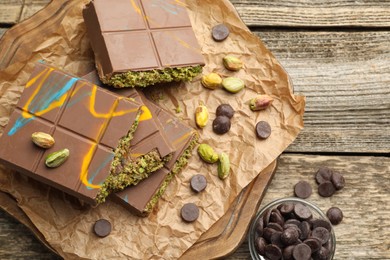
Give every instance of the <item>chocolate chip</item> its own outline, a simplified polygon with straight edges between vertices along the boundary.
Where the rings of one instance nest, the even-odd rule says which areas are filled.
[[[229,117],[225,116],[217,116],[213,121],[212,127],[214,132],[221,135],[226,133],[230,130],[231,126],[231,122]]]
[[[194,190],[196,192],[200,192],[204,190],[206,188],[207,184],[207,180],[204,175],[198,174],[196,175],[195,175],[191,178],[190,185],[193,191]]]
[[[288,215],[292,213],[294,209],[294,204],[292,203],[282,203],[278,208],[281,214],[284,215]]]
[[[300,203],[296,203],[294,207],[294,213],[299,219],[303,220],[307,220],[311,218],[312,218],[312,214],[309,208],[306,206]]]
[[[316,173],[315,175],[315,179],[318,185],[326,181],[330,181],[332,176],[333,172],[330,168],[326,167],[320,167]]]
[[[344,188],[345,184],[345,180],[343,176],[338,172],[334,172],[331,178],[331,182],[332,182],[336,190],[342,190],[340,189]]]
[[[287,220],[286,219],[285,224],[293,224],[297,226],[299,226],[299,225],[301,222],[299,220],[292,218]]]
[[[267,243],[263,237],[257,237],[255,241],[255,244],[257,252],[261,255],[264,255],[265,253],[265,247],[267,244]]]
[[[325,248],[326,247],[321,247],[320,250],[319,250],[314,253],[313,254],[313,258],[317,260],[328,260],[328,258],[330,254],[330,253],[329,249]]]
[[[274,222],[270,222],[267,226],[269,228],[271,228],[277,231],[283,231],[283,227],[279,224]]]
[[[290,245],[283,249],[282,256],[283,254],[283,259],[286,260],[293,260],[293,251],[295,247],[295,245]]]
[[[282,242],[281,237],[282,232],[278,231],[276,231],[276,232],[272,234],[271,239],[271,244],[273,244],[279,247],[279,248],[283,248],[284,247],[284,243]]]
[[[299,224],[298,228],[299,227],[301,231],[300,239],[303,240],[307,239],[311,231],[311,229],[310,225],[307,221],[303,221]]]
[[[218,24],[212,28],[212,36],[214,40],[219,42],[224,40],[228,37],[230,33],[229,29],[226,25],[222,24]]]
[[[318,227],[322,227],[328,229],[326,230],[331,231],[332,227],[330,222],[324,219],[314,219],[310,221],[311,227],[312,225],[312,229],[314,229]]]
[[[270,228],[268,226],[264,228],[263,231],[263,235],[264,239],[268,242],[271,242],[271,238],[273,234],[274,233],[278,231],[274,230],[276,229]]]
[[[232,118],[235,112],[233,108],[228,104],[222,104],[218,106],[216,110],[216,116],[225,116],[229,118]]]
[[[286,245],[292,245],[296,243],[297,242],[299,238],[299,234],[297,228],[295,228],[289,227],[282,232],[281,237],[281,241]]]
[[[326,228],[320,227],[316,227],[318,228],[313,229],[311,233],[311,237],[316,238],[322,243],[320,244],[325,244],[329,239],[330,238],[330,234],[328,230]]]
[[[264,216],[264,225],[266,226],[268,225],[271,213],[271,209],[267,209],[263,216]]]
[[[316,238],[310,238],[306,239],[303,243],[307,244],[311,249],[312,252],[316,252],[316,251],[320,250],[321,246],[321,241]]]
[[[343,214],[341,210],[337,207],[332,207],[327,210],[326,214],[328,218],[333,225],[337,225],[338,224],[342,221],[343,217]]]
[[[294,192],[297,197],[304,199],[308,198],[312,193],[312,188],[308,182],[304,181],[299,181],[294,187]]]
[[[320,196],[324,197],[328,197],[332,196],[335,192],[336,190],[332,182],[328,181],[322,182],[324,183],[319,184],[318,188],[318,192]]]
[[[185,203],[181,209],[181,216],[184,221],[188,222],[192,222],[196,220],[199,216],[199,210],[195,203]]]
[[[274,209],[271,213],[270,218],[270,222],[278,223],[281,227],[284,225],[284,219],[280,212],[276,209]]]
[[[93,227],[94,232],[97,236],[101,237],[105,237],[109,235],[111,231],[111,224],[108,220],[104,219],[100,219],[96,221]]]
[[[264,224],[263,217],[261,217],[257,220],[256,227],[256,232],[258,236],[262,236],[263,234]]]
[[[261,139],[265,139],[269,137],[271,133],[271,128],[269,124],[265,121],[259,121],[256,125],[256,131],[257,137]]]
[[[296,260],[310,260],[311,256],[311,250],[309,246],[303,243],[302,243],[295,246],[293,252],[293,258]]]
[[[265,255],[268,259],[273,260],[277,260],[281,259],[282,255],[281,249],[275,245],[271,244],[270,244],[265,247]]]

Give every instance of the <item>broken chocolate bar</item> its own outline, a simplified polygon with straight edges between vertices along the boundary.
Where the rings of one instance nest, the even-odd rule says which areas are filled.
[[[165,134],[168,140],[175,148],[172,158],[164,167],[151,174],[145,179],[134,186],[128,187],[122,191],[112,194],[111,198],[125,207],[135,214],[141,216],[146,216],[150,214],[172,179],[176,175],[186,166],[188,160],[191,156],[192,152],[198,141],[198,136],[197,132],[173,115],[159,107],[145,97],[143,93],[132,88],[118,89],[107,88],[117,94],[134,99],[138,102],[142,102],[148,107],[151,112],[153,117],[161,124],[161,128]],[[97,72],[95,70],[82,77],[104,88],[106,86],[100,82]],[[136,134],[138,133],[138,128]]]
[[[182,122],[182,121],[166,111],[161,109],[162,110],[156,111],[158,114],[157,116],[163,126],[164,130],[168,137],[171,143],[175,146],[176,150],[173,155],[172,159],[161,169],[150,175],[149,178],[145,179],[135,186],[128,187],[122,191],[112,194],[111,198],[118,202],[139,216],[146,216],[150,214],[160,198],[163,194],[174,176],[180,172],[186,165],[192,154],[192,152],[198,142],[198,135],[196,131]],[[148,104],[148,105],[152,111],[152,106]]]
[[[129,178],[139,181],[138,172],[131,169],[123,171],[130,164],[142,168],[142,161],[134,158],[129,159],[134,152],[130,147],[130,143],[138,126],[138,122],[149,119],[151,114],[147,107],[129,99],[116,95],[88,82],[41,63],[38,63],[28,82],[4,132],[0,139],[0,162],[33,178],[50,185],[94,205],[103,202],[109,193],[120,189],[129,184]],[[69,150],[69,158],[60,166],[56,168],[48,168],[45,164],[45,158],[48,154],[65,148]],[[33,144],[31,137],[32,132],[43,132],[51,134],[55,140],[54,146],[45,150]]]
[[[177,1],[162,0],[157,3],[152,0],[117,0],[114,5],[110,0],[93,0],[83,9],[83,15],[88,35],[95,57],[96,68],[103,83],[119,88],[124,87],[144,87],[160,83],[176,81],[190,81],[201,72],[205,63],[196,38],[184,3]]]

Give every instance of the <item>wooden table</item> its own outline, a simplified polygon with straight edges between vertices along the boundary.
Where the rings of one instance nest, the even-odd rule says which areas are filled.
[[[305,180],[311,183],[314,191],[316,187],[313,177],[316,170],[321,166],[328,166],[342,173],[346,180],[346,187],[330,198],[321,198],[316,192],[308,199],[324,210],[336,205],[344,211],[344,221],[335,227],[337,243],[335,259],[390,259],[390,45],[390,2],[375,0],[349,1],[345,0],[325,0],[318,4],[308,0],[293,1],[275,0],[231,0],[250,29],[263,40],[291,76],[295,92],[306,96],[307,104],[304,118],[305,127],[297,139],[279,158],[277,171],[260,206],[262,206],[275,199],[293,195],[293,185],[300,180]],[[43,246],[28,229],[1,210],[0,215],[0,259],[59,259]],[[0,36],[13,25],[30,16],[45,6],[50,0],[2,0],[0,4]],[[246,241],[226,259],[250,259],[247,242]]]

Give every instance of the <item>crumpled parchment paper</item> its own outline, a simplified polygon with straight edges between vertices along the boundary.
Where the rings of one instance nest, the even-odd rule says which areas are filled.
[[[159,97],[158,104],[176,115],[195,128],[194,115],[195,108],[202,102],[207,106],[210,112],[210,123],[204,128],[199,130],[201,142],[208,143],[218,152],[224,152],[229,155],[231,163],[230,177],[223,181],[217,177],[217,165],[203,163],[195,151],[187,166],[182,173],[175,177],[155,209],[148,218],[137,218],[121,206],[109,201],[95,208],[90,207],[65,194],[10,170],[0,165],[0,189],[10,194],[17,200],[18,204],[45,238],[49,245],[66,259],[105,259],[122,258],[145,259],[175,259],[179,257],[228,210],[230,205],[244,187],[249,183],[268,165],[277,158],[296,137],[303,127],[304,97],[293,94],[287,73],[259,39],[246,27],[229,1],[195,0],[185,0],[192,24],[206,62],[203,73],[216,72],[224,76],[234,76],[243,79],[247,87],[235,95],[221,89],[209,90],[201,86],[200,77],[191,82],[163,88],[152,87],[148,89],[149,94]],[[36,39],[25,39],[31,42],[22,59],[13,63],[0,73],[0,133],[2,133],[27,81],[36,61],[41,60],[79,76],[83,75],[95,67],[81,12],[86,1],[69,0],[69,7],[59,19],[58,27],[47,32],[47,36]],[[211,122],[215,117],[215,109],[221,103],[229,103],[235,110],[231,129],[226,135],[217,135],[212,132]],[[254,112],[249,109],[248,101],[258,93],[266,93],[274,98],[273,106],[264,111]],[[183,222],[180,217],[181,205],[191,201],[200,207],[200,215],[197,221],[190,223]],[[93,223],[100,218],[105,218],[111,221],[113,229],[107,238],[99,238],[92,234]],[[199,194],[193,193],[189,186],[189,179],[196,173],[203,173],[208,181],[207,190]],[[233,55],[245,62],[244,68],[238,72],[230,72],[224,69],[221,59],[228,54]],[[230,29],[230,35],[224,42],[214,42],[210,34],[212,26],[224,22]],[[255,134],[255,124],[261,120],[269,122],[272,128],[272,135],[267,140],[258,140]]]

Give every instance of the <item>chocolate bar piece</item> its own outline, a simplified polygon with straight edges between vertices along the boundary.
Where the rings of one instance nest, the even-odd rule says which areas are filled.
[[[103,202],[108,194],[127,184],[128,175],[132,179],[137,179],[137,171],[122,172],[118,170],[132,164],[139,166],[142,162],[136,161],[129,162],[128,158],[130,143],[137,128],[138,122],[150,118],[151,114],[147,107],[129,99],[116,95],[86,81],[72,76],[44,64],[38,63],[28,82],[4,132],[0,139],[0,162],[31,177],[64,191],[94,205]],[[48,168],[45,164],[45,159],[48,154],[66,148],[70,151],[69,158],[60,166],[56,168]],[[35,132],[43,132],[51,134],[55,140],[54,146],[46,150],[32,144],[31,135]]]
[[[182,121],[164,110],[155,111],[159,114],[157,116],[162,125],[170,141],[176,149],[171,160],[161,169],[150,175],[149,178],[145,179],[135,186],[128,187],[122,191],[112,194],[111,198],[115,201],[121,204],[135,214],[141,216],[146,216],[150,214],[160,198],[163,194],[174,176],[180,172],[186,165],[192,154],[192,152],[198,142],[198,135],[196,131],[182,122]],[[151,106],[148,104],[149,108],[152,110]]]
[[[100,78],[103,83],[116,87],[145,87],[159,83],[177,81],[190,81],[201,72],[204,65],[204,61],[184,3],[179,1],[161,0],[157,2],[153,0],[116,0],[114,4],[111,0],[93,0],[82,10],[88,36],[95,56],[95,62]]]
[[[143,93],[132,88],[117,89],[107,88],[115,93],[126,97],[133,98],[138,102],[142,101],[149,109],[153,116],[157,120],[166,136],[175,149],[172,158],[164,167],[149,175],[149,178],[143,180],[134,186],[128,187],[122,191],[112,194],[111,198],[128,209],[135,214],[139,216],[145,216],[149,215],[164,192],[173,177],[181,171],[186,165],[199,138],[197,131],[190,127],[173,115],[159,107],[145,97]],[[106,86],[100,82],[97,72],[95,70],[82,77],[104,88]],[[139,133],[137,129],[136,134]]]
[[[118,171],[122,171],[125,176],[122,178],[129,179],[125,186],[138,184],[137,183],[141,180],[148,177],[149,174],[163,167],[163,165],[171,159],[174,149],[167,138],[159,122],[155,122],[158,118],[153,113],[143,120],[140,120],[137,129],[134,133],[127,159],[141,162],[137,164],[124,162],[126,166],[122,169],[118,169]],[[142,105],[145,105],[137,90],[131,88],[117,89],[113,89],[106,86],[101,82],[95,69],[89,73],[81,77],[86,80],[103,88],[114,91],[114,93],[133,100]],[[133,171],[137,173],[137,174],[128,175],[126,174]],[[135,179],[131,179],[132,175],[136,177]],[[122,185],[120,189],[124,188]]]

